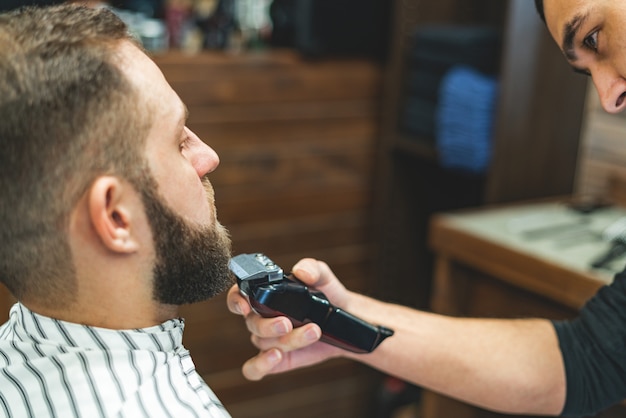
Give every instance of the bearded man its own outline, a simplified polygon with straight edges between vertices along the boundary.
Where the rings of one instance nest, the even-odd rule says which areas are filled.
[[[220,164],[217,154],[186,127],[187,108],[118,18],[108,10],[66,5],[47,8],[26,8],[0,16],[0,191],[0,217],[5,222],[0,231],[0,280],[19,301],[12,307],[9,321],[0,328],[0,416],[72,417],[123,416],[188,416],[229,417],[223,406],[197,373],[188,351],[182,345],[183,322],[178,316],[179,305],[207,299],[233,285],[229,271],[230,238],[217,220],[213,192],[207,176]]]

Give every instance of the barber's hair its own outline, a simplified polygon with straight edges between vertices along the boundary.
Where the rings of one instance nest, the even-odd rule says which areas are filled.
[[[538,13],[542,20],[545,22],[545,16],[543,4],[543,0],[535,0],[535,5]]]
[[[72,210],[97,177],[106,174],[119,176],[135,184],[144,163],[142,155],[150,121],[146,105],[121,70],[116,47],[123,41],[135,42],[124,23],[108,9],[71,5],[43,8],[26,8],[0,15],[0,198],[0,279],[18,299],[28,297],[51,306],[71,302],[75,295],[75,271],[68,239],[69,220]]]

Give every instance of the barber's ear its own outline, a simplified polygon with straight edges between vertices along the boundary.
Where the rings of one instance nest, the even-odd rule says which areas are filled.
[[[136,205],[136,198],[134,190],[129,185],[122,182],[117,178],[112,176],[104,176],[96,179],[89,191],[88,198],[89,215],[93,226],[104,245],[114,252],[125,253],[133,253],[139,249],[137,238],[133,233],[133,205]]]

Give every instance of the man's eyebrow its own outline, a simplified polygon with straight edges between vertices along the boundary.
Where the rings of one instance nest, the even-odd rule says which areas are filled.
[[[574,40],[582,24],[587,18],[588,14],[583,15],[576,15],[569,21],[564,24],[563,29],[562,49],[564,54],[568,61],[576,61],[578,58],[575,49],[574,44]]]
[[[184,103],[182,103],[182,105],[184,113],[184,122],[186,123],[189,117],[189,110],[186,104]]]
[[[186,103],[181,102],[182,114],[179,120],[178,121],[177,126],[181,129],[185,126],[189,117],[189,112],[188,107],[184,104]]]
[[[178,119],[177,119],[175,128],[177,133],[175,137],[175,141],[179,141],[178,135],[182,132],[183,132],[187,123],[187,121],[189,117],[189,112],[188,108],[183,101],[180,104],[180,108],[183,112],[178,114]]]

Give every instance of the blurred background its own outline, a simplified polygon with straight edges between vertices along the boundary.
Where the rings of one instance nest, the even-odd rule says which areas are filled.
[[[231,231],[235,253],[262,251],[287,270],[303,256],[324,259],[349,288],[389,301],[420,308],[445,311],[431,296],[441,295],[434,282],[461,241],[432,239],[436,214],[522,205],[537,200],[604,206],[619,201],[623,161],[616,139],[623,134],[619,116],[602,115],[585,78],[572,73],[529,0],[182,0],[114,0],[89,4],[110,7],[129,24],[191,111],[188,126],[220,154],[221,166],[212,176],[220,219]],[[198,369],[234,417],[490,417],[501,416],[447,400],[353,362],[341,360],[253,383],[244,380],[239,367],[255,353],[242,320],[228,312],[222,297],[183,308],[187,321],[186,346],[190,349]],[[455,303],[454,314],[517,315],[507,302],[491,308],[500,293],[472,291],[467,277],[486,277],[499,290],[504,275],[471,267]],[[551,313],[574,315],[579,303],[564,301],[557,292],[527,303],[531,291],[512,286],[506,290],[513,300],[524,300],[524,315]],[[55,3],[48,1],[0,0],[0,7],[6,10],[29,3]],[[576,272],[576,279],[595,281],[593,274]],[[467,309],[470,296],[480,310]],[[542,304],[552,310],[528,308]],[[533,273],[540,277],[546,272],[538,268]]]

